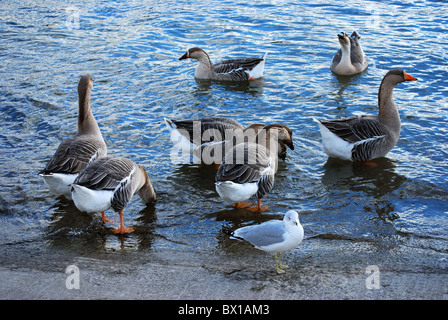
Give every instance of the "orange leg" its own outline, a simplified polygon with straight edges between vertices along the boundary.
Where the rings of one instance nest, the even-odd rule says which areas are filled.
[[[261,199],[258,199],[257,202],[257,206],[251,207],[246,210],[253,212],[258,212],[258,213],[267,211],[268,210],[267,207],[261,205]]]
[[[376,162],[366,161],[361,162],[363,163],[363,165],[371,167],[378,167],[378,164],[374,163]]]
[[[111,221],[109,220],[108,219],[105,215],[104,210],[102,213],[101,211],[102,218],[102,222],[104,223],[108,223]]]
[[[131,227],[127,228],[124,227],[123,220],[124,210],[122,210],[119,212],[120,218],[120,228],[115,228],[111,230],[116,234],[121,234],[130,233],[134,231],[135,230]]]
[[[243,202],[238,202],[233,204],[232,206],[235,208],[246,208],[250,206],[250,203],[247,201],[241,201]]]

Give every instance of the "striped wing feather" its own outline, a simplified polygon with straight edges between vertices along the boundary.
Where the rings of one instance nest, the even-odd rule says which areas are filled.
[[[40,173],[59,173],[72,174],[77,173],[84,169],[91,162],[100,156],[104,156],[106,152],[104,144],[94,139],[80,139],[73,137],[65,140],[59,145],[55,153],[46,166]]]

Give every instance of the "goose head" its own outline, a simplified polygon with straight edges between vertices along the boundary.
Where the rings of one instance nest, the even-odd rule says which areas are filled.
[[[358,31],[353,31],[351,35],[350,36],[351,39],[358,39],[362,38],[360,36],[357,32]]]
[[[273,136],[277,141],[280,148],[283,148],[282,152],[286,152],[286,148],[284,146],[288,147],[292,150],[294,150],[294,147],[292,139],[292,130],[286,126],[281,124],[272,124],[266,126],[261,130],[259,134],[265,132],[266,137],[267,141],[271,137]]]
[[[396,84],[407,81],[414,81],[418,80],[418,79],[410,75],[403,70],[401,69],[394,69],[392,70],[391,70],[384,76],[383,81],[385,80],[389,80],[391,82]]]
[[[179,60],[184,60],[189,58],[190,59],[194,59],[200,61],[204,59],[205,58],[209,60],[208,54],[202,49],[198,47],[195,47],[188,49],[184,55],[179,58]]]
[[[82,75],[78,84],[78,93],[81,94],[85,94],[86,91],[91,91],[93,87],[93,81],[94,81],[91,75],[89,74],[85,74],[87,75]]]
[[[338,36],[339,42],[342,47],[346,47],[350,46],[350,39],[346,32],[342,32],[338,34]]]
[[[155,189],[151,183],[148,176],[147,172],[145,168],[141,166],[138,167],[141,171],[145,180],[144,184],[143,185],[140,189],[139,191],[139,195],[144,202],[146,203],[150,203],[155,201],[156,199],[156,194]]]

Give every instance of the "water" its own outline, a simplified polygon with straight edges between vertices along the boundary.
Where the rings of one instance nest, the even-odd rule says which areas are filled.
[[[81,248],[86,252],[166,250],[185,247],[201,250],[226,250],[220,230],[223,225],[232,228],[275,218],[292,208],[300,211],[306,237],[302,247],[309,253],[332,249],[314,244],[320,239],[332,239],[335,247],[350,243],[349,249],[369,243],[376,248],[397,248],[430,252],[446,262],[448,217],[448,92],[447,79],[448,7],[443,1],[345,1],[343,5],[326,1],[212,1],[76,1],[65,2],[57,1],[2,1],[0,20],[0,89],[1,139],[0,242],[8,248],[28,242],[52,250],[68,251]],[[292,128],[295,148],[280,165],[274,189],[263,201],[271,209],[260,216],[234,209],[220,200],[214,189],[214,168],[205,166],[172,163],[169,156],[172,146],[163,118],[185,119],[205,116],[228,116],[246,125],[253,122],[282,123]],[[109,225],[103,226],[98,215],[80,214],[71,202],[51,196],[37,172],[43,168],[60,142],[76,130],[77,106],[77,82],[83,73],[90,73],[95,80],[92,95],[92,108],[107,144],[110,155],[125,156],[146,167],[159,199],[154,207],[146,207],[137,196],[125,211],[125,225],[135,227],[134,233],[122,238],[113,235]],[[394,91],[403,126],[398,144],[385,158],[376,160],[376,166],[365,166],[329,160],[321,148],[319,131],[312,119],[341,117],[361,113],[376,113],[378,88],[384,73],[398,66],[417,78],[417,82],[399,84]],[[246,85],[194,81],[195,61],[177,61],[189,47],[200,46],[208,52],[213,63],[225,58],[259,56],[268,51],[264,80]],[[337,77],[329,71],[329,63],[338,46],[337,33],[357,30],[370,63],[367,72],[353,77]],[[108,217],[118,222],[118,215],[109,210]]]

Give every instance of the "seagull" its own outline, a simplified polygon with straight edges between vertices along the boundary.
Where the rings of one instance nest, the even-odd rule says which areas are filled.
[[[285,215],[283,220],[271,220],[261,224],[248,226],[237,229],[233,231],[223,229],[224,233],[229,234],[231,239],[234,239],[246,241],[252,244],[257,249],[267,252],[274,253],[276,264],[276,270],[278,274],[285,273],[285,269],[289,266],[281,264],[281,252],[291,250],[298,246],[302,242],[304,235],[304,231],[302,226],[299,221],[299,217],[297,212],[293,210],[289,210]]]

